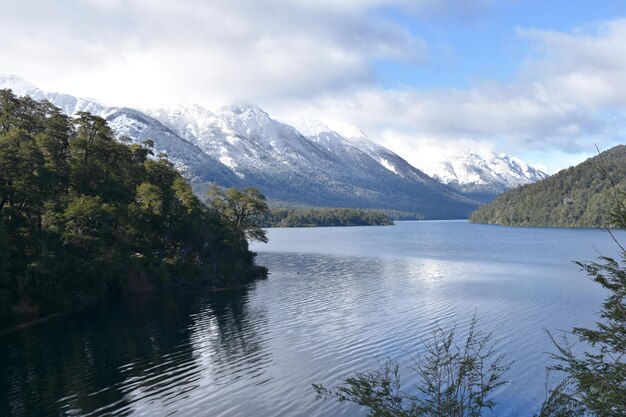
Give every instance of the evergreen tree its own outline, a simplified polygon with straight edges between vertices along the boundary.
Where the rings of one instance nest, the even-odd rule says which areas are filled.
[[[258,226],[258,218],[268,213],[269,209],[264,195],[259,192],[256,188],[251,187],[247,187],[242,190],[234,188],[223,189],[218,186],[213,184],[209,189],[208,194],[208,204],[218,213],[233,225],[235,229],[243,231],[248,239],[257,240],[263,242],[267,242],[266,232]]]
[[[587,346],[583,354],[575,353],[572,343],[565,337],[561,340],[557,340],[551,335],[557,352],[554,356],[559,363],[553,368],[566,373],[566,380],[552,392],[553,402],[569,409],[576,409],[589,415],[600,417],[622,417],[626,415],[626,250],[621,246],[621,261],[608,257],[601,257],[599,262],[587,263],[577,262],[592,279],[609,291],[609,295],[603,303],[600,313],[601,321],[596,323],[596,328],[575,327],[571,332],[581,345]],[[616,227],[626,229],[626,206],[623,192],[614,190],[615,207],[611,212],[611,219]],[[560,415],[546,413],[545,417]]]
[[[0,239],[0,300],[5,308],[0,314],[8,314],[11,307],[20,304],[29,304],[44,310],[70,305],[106,295],[119,295],[132,290],[132,283],[140,278],[149,281],[144,287],[183,285],[202,283],[217,287],[237,286],[256,275],[265,275],[266,270],[254,266],[254,257],[246,242],[248,208],[251,204],[253,211],[263,207],[254,201],[260,197],[251,190],[245,191],[240,221],[235,224],[222,218],[195,196],[189,184],[165,158],[152,159],[152,141],[130,144],[115,140],[113,133],[104,119],[84,112],[71,119],[47,102],[38,102],[27,97],[17,97],[9,90],[0,90]]]

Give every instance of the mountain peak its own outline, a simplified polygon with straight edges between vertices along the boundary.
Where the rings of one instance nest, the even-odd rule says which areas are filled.
[[[213,113],[196,105],[180,105],[141,111],[127,108],[106,107],[95,102],[64,94],[50,93],[37,89],[34,99],[47,99],[69,116],[79,111],[89,111],[106,119],[117,136],[126,135],[136,142],[149,138],[155,141],[155,152],[166,152],[174,165],[201,191],[209,183],[216,183],[226,187],[246,185],[257,187],[271,199],[298,204],[332,206],[389,208],[420,213],[427,217],[446,218],[464,217],[476,207],[476,202],[461,196],[415,169],[395,154],[373,143],[366,143],[366,136],[357,128],[348,129],[351,143],[319,122],[312,124],[323,131],[317,140],[305,137],[293,127],[272,118],[258,106],[247,102],[234,102]],[[34,90],[33,85],[15,76],[3,76],[0,81],[12,89]]]
[[[310,118],[305,118],[295,125],[298,131],[302,133],[304,136],[309,137],[317,136],[323,133],[334,133],[334,131],[328,126],[319,120]]]
[[[222,107],[217,112],[221,114],[227,113],[231,113],[238,116],[245,115],[250,118],[258,118],[269,119],[269,114],[262,109],[258,106],[250,102],[244,101],[239,101],[230,103]]]
[[[602,209],[613,205],[614,190],[626,187],[626,146],[618,145],[573,167],[561,171],[534,184],[509,190],[490,204],[481,206],[471,217],[472,222],[518,226],[583,227],[606,227],[612,223],[608,211]],[[598,168],[599,164],[611,174],[605,176]]]
[[[183,103],[167,107],[168,110],[182,112],[186,112],[192,114],[213,114],[207,109],[197,104],[193,103]]]
[[[18,95],[30,95],[41,90],[38,87],[23,78],[13,74],[0,74],[0,88],[7,88],[13,90],[14,93]]]
[[[207,109],[197,104],[175,104],[177,105],[172,105],[162,108],[144,109],[143,111],[151,115],[159,115],[159,118],[167,118],[173,120],[181,119],[188,123],[189,122],[197,123],[213,116],[213,113]]]
[[[337,132],[347,139],[352,140],[363,140],[365,139],[370,140],[368,136],[360,129],[356,126],[348,123],[342,123],[337,125],[335,129]]]
[[[545,173],[528,165],[520,160],[502,153],[496,153],[491,150],[482,149],[478,150],[466,150],[445,155],[440,162],[422,168],[426,173],[442,182],[462,192],[496,194],[518,186],[534,182],[547,177]]]

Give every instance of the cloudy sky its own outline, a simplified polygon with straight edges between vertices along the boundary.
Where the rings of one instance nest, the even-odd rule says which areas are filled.
[[[551,172],[576,163],[595,152],[595,144],[603,149],[626,140],[626,2],[620,0],[239,0],[0,0],[0,73],[18,74],[47,91],[61,91],[115,105],[150,107],[178,103],[196,103],[214,109],[229,101],[246,100],[257,104],[279,119],[291,122],[314,117],[339,130],[345,123],[356,125],[374,139],[419,166],[447,149],[486,148],[511,154]]]

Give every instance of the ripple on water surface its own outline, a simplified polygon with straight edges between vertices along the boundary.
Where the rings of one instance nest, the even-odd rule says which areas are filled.
[[[540,401],[550,344],[543,330],[592,324],[604,292],[582,275],[570,261],[594,259],[598,251],[611,255],[611,242],[603,232],[568,229],[517,229],[470,225],[464,222],[423,222],[380,228],[270,230],[270,245],[257,245],[258,263],[269,266],[270,278],[239,292],[213,294],[182,292],[103,303],[86,310],[23,328],[2,330],[0,341],[0,415],[40,416],[45,415],[304,416],[349,416],[364,415],[358,407],[332,401],[316,402],[311,383],[334,385],[355,371],[371,370],[390,356],[407,368],[435,329],[457,325],[459,337],[464,337],[474,311],[479,315],[481,329],[495,332],[500,348],[514,364],[508,376],[513,382],[498,391],[499,405],[494,416],[530,415]],[[416,382],[410,371],[403,373],[407,388]]]

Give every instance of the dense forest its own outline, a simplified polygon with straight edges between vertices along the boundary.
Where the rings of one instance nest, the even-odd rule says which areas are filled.
[[[9,90],[0,90],[0,316],[22,311],[48,311],[108,295],[119,295],[162,287],[204,284],[213,287],[235,286],[266,273],[266,269],[254,266],[254,255],[248,248],[245,225],[237,223],[232,211],[220,210],[214,205],[208,206],[193,193],[189,184],[163,155],[152,157],[151,140],[133,144],[127,139],[114,140],[114,135],[103,119],[84,112],[71,119],[48,102],[38,102],[29,97],[17,97]]]
[[[610,215],[610,207],[615,206],[616,198],[621,198],[619,192],[626,190],[626,146],[619,145],[583,162],[575,167],[571,167],[541,181],[511,190],[499,196],[491,203],[482,206],[470,216],[471,222],[517,226],[589,227],[611,227]]]
[[[388,216],[384,212],[377,210],[371,210],[348,208],[320,208],[298,209],[284,209],[276,208],[271,210],[259,219],[259,224],[263,227],[313,227],[336,226],[355,226],[378,225],[392,225],[393,223]]]

